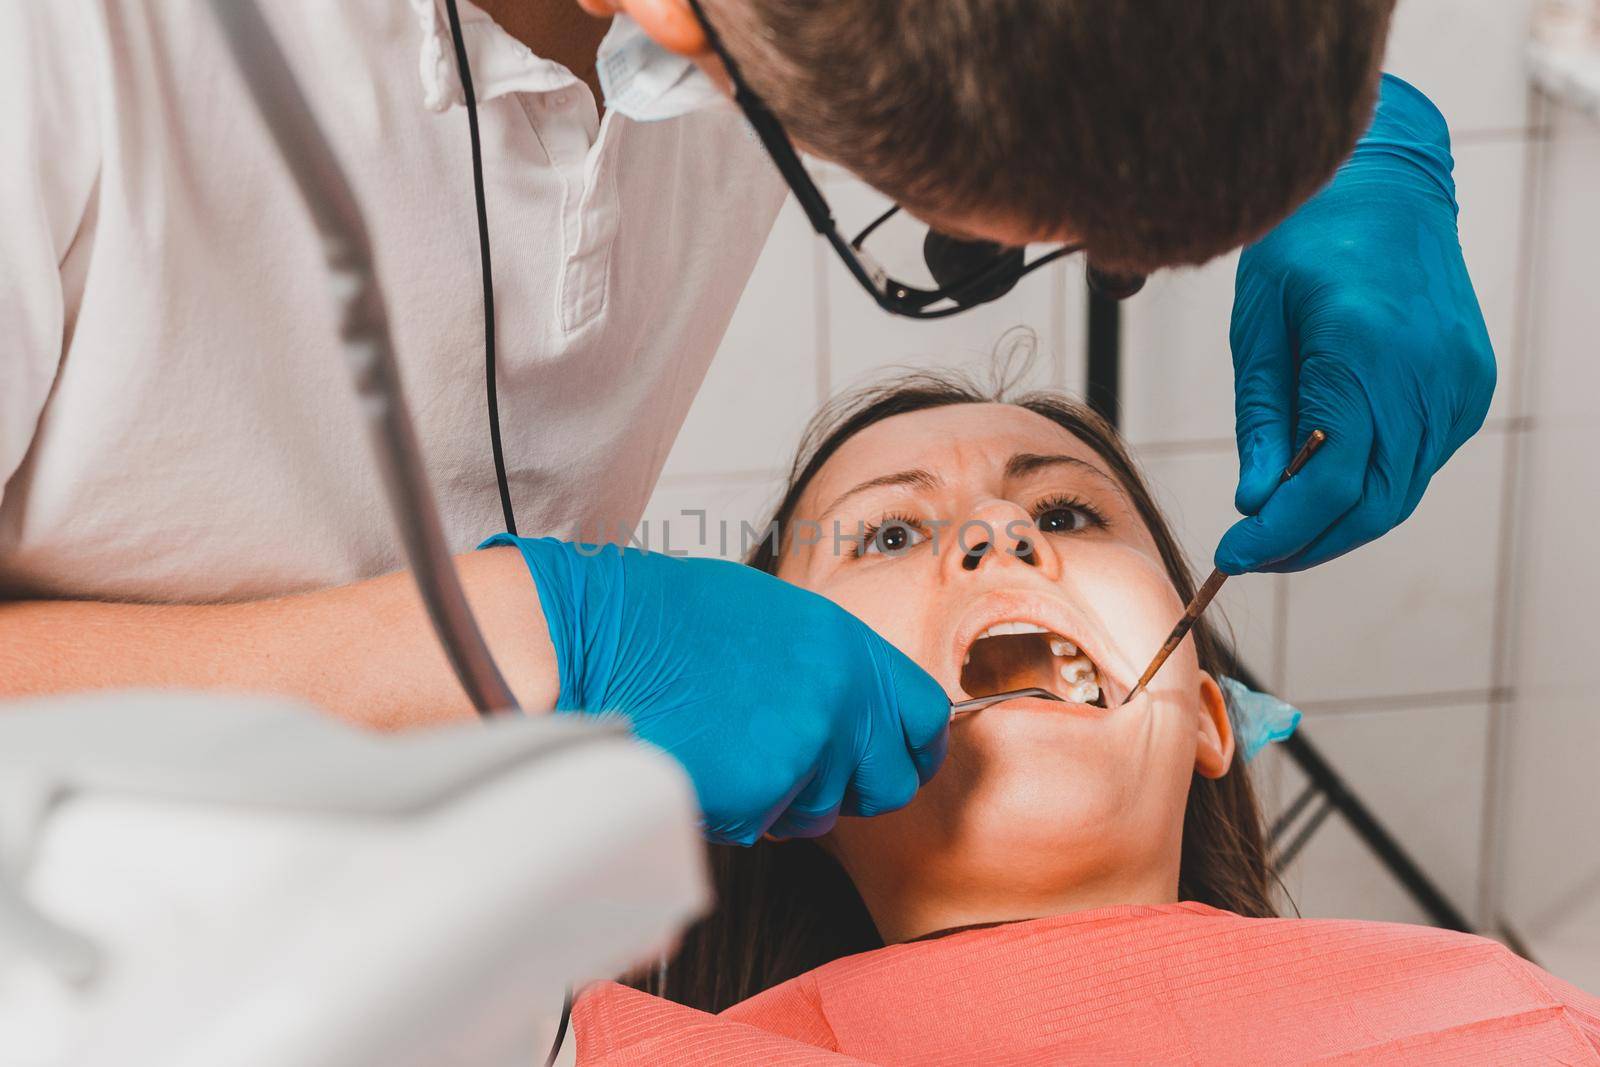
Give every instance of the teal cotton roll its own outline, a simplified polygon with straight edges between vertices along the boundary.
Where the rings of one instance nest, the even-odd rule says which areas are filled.
[[[1269,694],[1256,691],[1235,679],[1225,676],[1218,679],[1232,714],[1236,744],[1246,762],[1252,761],[1269,743],[1283,741],[1292,735],[1302,719],[1302,713],[1291,705]]]

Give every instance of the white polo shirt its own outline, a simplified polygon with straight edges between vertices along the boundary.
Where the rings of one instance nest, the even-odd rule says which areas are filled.
[[[339,347],[323,259],[310,221],[201,0],[0,0],[0,595],[187,601],[258,597],[360,580],[403,564]],[[521,533],[589,536],[638,519],[783,199],[783,184],[735,110],[720,106],[654,124],[597,114],[590,90],[563,67],[533,54],[465,1],[461,11],[480,108],[497,303],[499,399],[507,463]],[[437,0],[262,0],[262,5],[362,201],[375,249],[406,389],[452,547],[463,551],[502,527],[486,421],[478,249],[466,118],[442,4]]]

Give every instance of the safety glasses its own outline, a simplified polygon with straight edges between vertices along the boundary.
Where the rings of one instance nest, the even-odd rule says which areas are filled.
[[[734,101],[762,143],[816,232],[828,240],[849,272],[878,305],[892,314],[917,319],[941,319],[1006,295],[1024,276],[1083,248],[1071,243],[1027,260],[1025,249],[987,241],[956,238],[929,228],[923,242],[923,257],[938,288],[926,289],[903,282],[891,276],[863,247],[872,234],[902,209],[895,204],[848,241],[841,235],[826,199],[808,173],[782,125],[748,84],[704,11],[700,0],[687,0],[711,47],[723,64],[734,90]],[[1090,265],[1087,270],[1090,288],[1111,299],[1126,299],[1143,287],[1144,277],[1107,275]]]

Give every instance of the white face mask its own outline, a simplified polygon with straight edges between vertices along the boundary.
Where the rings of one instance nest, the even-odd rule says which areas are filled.
[[[673,118],[713,106],[726,105],[728,99],[690,59],[671,53],[653,40],[627,15],[618,13],[598,50],[598,73],[607,108],[636,121],[647,122]]]

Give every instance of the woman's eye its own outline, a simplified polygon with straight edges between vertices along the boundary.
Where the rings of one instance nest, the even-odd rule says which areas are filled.
[[[877,553],[887,555],[895,555],[905,551],[923,540],[923,535],[908,524],[900,521],[889,521],[867,533],[862,553]]]
[[[1039,514],[1036,524],[1040,531],[1046,533],[1072,533],[1096,524],[1098,519],[1084,508],[1062,505],[1049,506]]]

